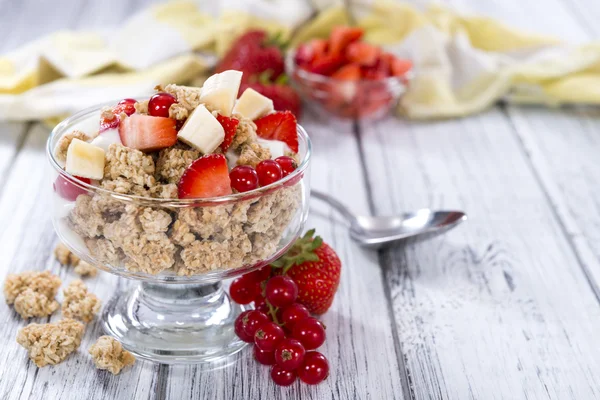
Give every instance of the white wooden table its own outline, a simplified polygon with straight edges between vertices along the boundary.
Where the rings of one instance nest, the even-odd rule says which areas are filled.
[[[117,377],[94,369],[86,349],[101,333],[98,323],[88,328],[80,350],[58,366],[37,369],[15,342],[16,331],[26,324],[8,306],[0,306],[0,399],[508,399],[600,399],[600,112],[596,110],[553,110],[499,106],[480,115],[453,121],[421,123],[392,119],[375,124],[330,124],[310,115],[302,121],[314,140],[312,187],[333,193],[358,212],[388,214],[425,207],[467,210],[469,222],[436,240],[374,253],[354,246],[334,212],[315,202],[309,223],[338,251],[343,261],[342,282],[332,309],[323,317],[329,337],[323,350],[331,362],[331,377],[316,388],[298,384],[287,389],[274,386],[268,376],[268,369],[252,361],[249,349],[238,356],[232,365],[214,372],[200,366],[163,366],[140,361]],[[49,267],[67,281],[75,276],[58,265],[50,254],[56,242],[49,215],[49,183],[45,181],[44,145],[49,130],[38,123],[12,124],[0,124],[0,274]],[[104,28],[117,24],[147,1],[124,0],[110,3],[86,1],[53,2],[0,0],[0,51],[6,51],[40,35],[61,28]],[[600,37],[600,2],[589,0],[451,0],[453,5],[499,18],[514,25],[556,35],[577,43]],[[106,302],[118,279],[104,273],[89,282],[90,288]]]

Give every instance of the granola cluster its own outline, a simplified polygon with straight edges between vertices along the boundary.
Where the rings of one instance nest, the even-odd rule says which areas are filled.
[[[86,323],[89,323],[99,311],[101,306],[101,302],[95,294],[90,293],[84,283],[80,280],[73,280],[63,292],[64,294],[64,299],[61,310],[63,315],[68,318],[78,319]]]
[[[83,277],[93,277],[97,275],[97,268],[90,264],[82,260],[80,260],[78,256],[73,253],[62,243],[58,243],[54,251],[54,255],[61,265],[66,266],[70,266],[74,267],[74,272],[79,275]]]
[[[89,353],[92,357],[96,368],[110,371],[113,375],[117,375],[124,367],[135,364],[135,357],[129,352],[122,347],[121,343],[109,336],[101,336],[89,349]]]
[[[58,364],[79,347],[85,328],[83,324],[72,319],[67,318],[56,323],[42,324],[30,324],[20,330],[17,336],[17,342],[27,350],[30,359],[39,367]]]
[[[18,313],[24,318],[39,317],[43,317],[51,314],[57,310],[60,304],[54,299],[61,284],[61,279],[48,271],[40,272],[28,271],[18,274],[9,274],[5,280],[4,289],[4,294],[7,304],[14,304],[15,310]]]

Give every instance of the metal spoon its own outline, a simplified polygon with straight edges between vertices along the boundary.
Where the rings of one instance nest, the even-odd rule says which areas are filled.
[[[460,211],[434,211],[427,209],[422,209],[398,216],[358,216],[354,214],[344,205],[334,198],[320,191],[312,190],[310,195],[327,203],[335,209],[346,219],[350,226],[350,236],[362,246],[377,249],[401,240],[414,239],[427,239],[445,233],[467,219],[467,215]]]

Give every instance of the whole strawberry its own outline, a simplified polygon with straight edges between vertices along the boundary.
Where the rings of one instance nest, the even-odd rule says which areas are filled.
[[[285,255],[271,264],[274,270],[281,267],[281,272],[291,277],[298,287],[298,296],[296,301],[302,304],[313,314],[323,314],[329,309],[332,303],[340,281],[341,267],[341,262],[335,251],[318,236],[313,238],[315,232],[314,229],[307,232],[303,237],[299,239]]]
[[[243,72],[242,82],[248,82],[251,78],[269,70],[270,80],[275,81],[284,71],[284,60],[282,52],[279,46],[270,41],[266,32],[261,30],[253,30],[245,33],[237,39],[229,50],[216,66],[215,72],[219,73],[229,69],[238,70]]]

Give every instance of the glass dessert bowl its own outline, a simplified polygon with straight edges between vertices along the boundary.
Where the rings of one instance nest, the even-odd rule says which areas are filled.
[[[47,153],[51,165],[50,180],[53,188],[52,220],[58,236],[79,257],[102,270],[139,282],[126,290],[118,290],[105,306],[101,317],[104,330],[122,343],[124,347],[139,357],[162,363],[182,363],[218,361],[242,349],[245,344],[234,334],[234,320],[245,308],[232,302],[222,286],[222,281],[265,266],[285,253],[301,234],[308,214],[310,150],[310,139],[302,127],[297,126],[298,141],[297,166],[292,172],[273,183],[244,192],[206,198],[174,198],[168,192],[173,190],[173,185],[164,184],[156,190],[166,192],[153,197],[119,192],[117,186],[79,177],[66,171],[56,152],[60,139],[70,132],[87,130],[102,112],[98,107],[83,111],[57,125],[48,140]],[[154,160],[160,156],[156,154],[147,160]]]

